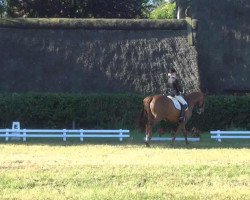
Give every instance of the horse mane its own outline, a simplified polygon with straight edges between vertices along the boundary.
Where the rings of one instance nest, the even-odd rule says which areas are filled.
[[[187,101],[188,102],[189,102],[197,96],[199,96],[203,94],[202,92],[196,91],[198,92],[193,92],[186,95],[185,97]]]

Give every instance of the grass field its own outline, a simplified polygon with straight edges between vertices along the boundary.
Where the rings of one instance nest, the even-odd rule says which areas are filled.
[[[176,142],[174,147],[169,146],[169,142],[152,143],[152,148],[145,148],[142,141],[129,140],[122,143],[113,141],[109,142],[87,142],[83,143],[71,142],[64,143],[57,140],[53,142],[41,142],[29,141],[25,143],[20,142],[10,143],[0,142],[0,199],[89,199],[194,199],[250,199],[250,146],[249,141],[224,141],[220,143],[211,140],[208,135],[202,137],[202,141],[197,143],[191,143],[189,147],[185,146],[184,142]]]

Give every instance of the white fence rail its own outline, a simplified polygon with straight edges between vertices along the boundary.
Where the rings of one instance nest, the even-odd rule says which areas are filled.
[[[21,137],[24,142],[28,138],[62,138],[64,142],[65,141],[69,138],[80,138],[80,141],[83,141],[85,137],[86,138],[118,138],[120,142],[121,140],[122,142],[124,138],[128,138],[130,137],[129,132],[129,130],[121,130],[123,129],[115,130],[85,130],[81,129],[79,130],[75,130],[69,129],[71,130],[63,129],[59,130],[51,129],[0,129],[0,138],[5,138],[5,141],[9,141],[9,139],[14,138],[16,139]]]
[[[153,137],[152,136],[151,141],[170,141],[173,139],[170,137]],[[187,140],[192,142],[196,142],[200,141],[200,138],[187,138]],[[180,137],[176,137],[175,141],[185,141],[185,138]]]
[[[222,131],[219,130],[215,131],[210,131],[211,137],[211,139],[215,139],[219,142],[221,142],[223,138],[224,139],[250,139],[250,131]]]

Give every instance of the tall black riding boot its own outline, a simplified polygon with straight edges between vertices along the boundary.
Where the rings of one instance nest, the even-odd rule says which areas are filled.
[[[185,110],[187,109],[188,105],[186,104],[182,105],[181,106],[181,111],[180,115],[179,122],[181,122],[185,121]]]

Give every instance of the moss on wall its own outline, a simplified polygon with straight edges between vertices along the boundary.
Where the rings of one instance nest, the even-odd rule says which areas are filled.
[[[176,19],[168,20],[158,20],[136,19],[81,19],[59,18],[0,18],[0,27],[13,28],[26,28],[44,29],[48,28],[53,29],[97,29],[120,30],[186,30],[186,20],[174,20]]]

